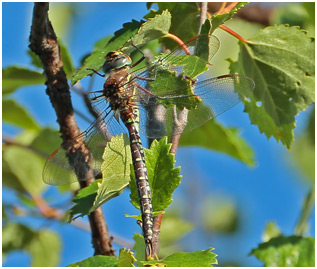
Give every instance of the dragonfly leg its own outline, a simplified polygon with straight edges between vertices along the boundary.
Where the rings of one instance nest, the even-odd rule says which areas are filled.
[[[156,95],[150,92],[146,89],[143,87],[139,85],[137,85],[138,88],[144,92],[152,96],[156,96]]]
[[[101,74],[95,70],[90,68],[88,68],[86,69],[94,72],[94,73],[102,77],[105,77],[105,74]]]
[[[130,66],[132,68],[136,66],[142,62],[145,58],[145,56],[143,52],[136,46],[132,43],[132,46],[138,51],[142,54],[142,56],[137,62]]]

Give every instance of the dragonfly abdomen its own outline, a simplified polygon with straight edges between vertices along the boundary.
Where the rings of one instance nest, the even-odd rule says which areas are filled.
[[[151,192],[150,187],[148,181],[148,176],[147,169],[145,163],[144,152],[140,137],[139,136],[138,123],[139,125],[139,111],[137,106],[130,106],[121,110],[121,118],[123,122],[127,128],[129,133],[131,153],[132,155],[133,164],[136,180],[142,216],[142,227],[145,241],[147,249],[147,255],[151,256],[152,249],[153,229],[153,219],[152,214],[153,212],[151,198]]]

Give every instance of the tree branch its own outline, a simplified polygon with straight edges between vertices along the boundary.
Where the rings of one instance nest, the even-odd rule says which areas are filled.
[[[54,108],[57,116],[57,120],[60,126],[60,131],[63,142],[62,146],[67,152],[70,165],[75,168],[75,172],[79,180],[87,180],[80,182],[81,188],[88,186],[94,179],[92,170],[87,163],[87,158],[90,154],[84,143],[78,139],[74,140],[80,133],[80,132],[73,114],[73,109],[68,85],[66,75],[63,69],[63,64],[60,53],[60,50],[54,30],[48,17],[49,3],[34,3],[33,15],[30,38],[30,49],[40,57],[43,66],[46,79],[47,93]],[[109,235],[108,229],[104,217],[102,209],[99,208],[89,215],[89,219],[92,232],[92,239],[95,250],[95,255],[100,254],[105,255],[114,256],[114,251],[112,247],[112,239]]]

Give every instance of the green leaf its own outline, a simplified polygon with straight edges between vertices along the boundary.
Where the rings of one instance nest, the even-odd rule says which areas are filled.
[[[120,249],[120,252],[118,260],[118,267],[134,267],[133,263],[136,261],[136,260],[133,255],[133,251],[132,253],[129,249]]]
[[[26,109],[14,100],[10,99],[4,99],[3,98],[2,103],[3,121],[17,126],[26,129],[31,129],[36,130],[40,128],[34,120],[28,113]]]
[[[72,85],[76,84],[80,80],[88,75],[92,74],[92,72],[86,68],[90,68],[95,70],[99,70],[105,62],[105,56],[111,51],[116,50],[124,45],[131,36],[134,36],[137,32],[142,23],[134,20],[131,22],[124,24],[122,29],[116,32],[114,37],[108,42],[104,48],[96,50],[92,53],[85,59],[84,64],[73,76],[71,81]]]
[[[237,12],[238,10],[247,4],[249,3],[247,2],[241,2],[237,4],[232,10],[227,13],[219,15],[213,15],[211,19],[212,28],[211,29],[211,33],[213,33],[217,28],[220,25],[231,19]]]
[[[152,19],[150,19],[146,22],[142,21],[139,22],[134,20],[130,23],[123,24],[123,28],[116,32],[114,37],[110,40],[105,48],[97,50],[87,57],[84,64],[72,78],[72,85],[74,85],[77,81],[90,74],[92,74],[92,71],[86,69],[89,68],[96,70],[100,69],[104,63],[104,59],[107,54],[111,51],[116,50],[124,45],[128,45],[122,49],[123,52],[128,53],[135,49],[131,44],[125,44],[131,39],[133,44],[138,47],[143,45],[168,33],[168,31],[170,24],[171,15],[166,11]]]
[[[22,193],[26,191],[26,190],[24,187],[24,186],[19,179],[13,172],[10,167],[9,164],[5,158],[3,158],[2,163],[2,182],[3,186],[10,188],[20,193]],[[3,155],[4,157],[4,152]]]
[[[214,120],[209,121],[201,127],[196,129],[189,133],[182,134],[179,144],[181,146],[198,146],[217,151],[225,153],[245,163],[250,166],[255,166],[254,153],[251,147],[247,144],[245,140],[240,137],[238,129],[232,128],[227,128],[221,125]]]
[[[279,228],[274,222],[270,221],[266,226],[265,230],[262,236],[262,241],[265,242],[266,242],[275,237],[277,237],[281,235],[280,229]]]
[[[237,206],[235,202],[229,197],[223,195],[217,195],[213,193],[209,193],[205,199],[201,207],[200,214],[204,230],[209,234],[232,234],[236,232],[239,226],[239,214],[237,211]]]
[[[259,244],[258,248],[252,250],[251,254],[257,257],[260,261],[264,262],[264,265],[270,267],[315,267],[315,239],[310,237],[303,238],[298,236],[291,236],[289,237],[281,236],[278,237],[274,238],[265,243]]]
[[[162,12],[162,14],[158,15],[157,14],[154,18],[150,18],[144,23],[143,23],[136,35],[131,38],[133,45],[137,46],[141,46],[148,43],[153,40],[157,39],[167,34],[169,31],[171,23],[171,14],[167,10]],[[131,44],[129,47],[125,47],[123,51],[127,53],[129,49],[133,49],[133,47]]]
[[[212,264],[218,264],[218,262],[216,258],[217,255],[209,251],[213,250],[213,248],[212,248],[208,248],[210,249],[197,251],[190,253],[182,252],[173,254],[159,261],[146,261],[142,262],[144,266],[149,265],[155,266],[161,265],[163,265],[167,267],[212,267]]]
[[[170,94],[174,89],[179,89],[178,94],[183,95],[192,95],[193,93],[191,87],[191,81],[182,79],[181,75],[177,76],[176,72],[170,72],[166,70],[157,70],[157,76],[155,80],[149,82],[149,85],[153,90],[154,93],[163,96],[166,91]],[[196,106],[199,101],[195,96],[191,96],[187,98],[179,98],[180,100],[173,98],[159,99],[158,102],[162,104],[166,107],[173,107],[173,105],[177,105],[177,106],[181,111],[185,107],[188,109],[192,109]]]
[[[5,160],[6,164],[7,171],[11,171],[12,175],[9,179],[14,179],[19,181],[15,184],[21,187],[22,186],[28,192],[33,195],[37,195],[41,194],[43,190],[48,187],[43,183],[42,178],[42,172],[45,160],[37,154],[30,150],[29,149],[16,146],[8,146],[3,152],[3,159]],[[4,180],[7,181],[8,179]]]
[[[101,166],[102,176],[103,174],[103,180],[101,184],[98,188],[97,195],[94,202],[93,207],[89,210],[89,214],[90,213],[107,201],[117,196],[128,186],[130,179],[130,165],[132,162],[130,144],[127,134],[123,134],[120,136],[116,136],[112,137],[110,142],[106,146],[103,156],[104,161]]]
[[[179,218],[173,217],[165,217],[165,215],[162,222],[161,233],[161,240],[166,242],[164,243],[169,244],[171,244],[180,239],[192,230],[194,227],[192,223]]]
[[[100,255],[96,255],[96,256],[91,257],[76,263],[71,264],[66,267],[117,267],[118,265],[118,260],[116,257]]]
[[[74,73],[75,69],[73,65],[71,57],[65,45],[60,42],[59,43],[61,56],[63,63],[63,68],[67,76],[67,78],[70,78],[73,73]]]
[[[248,112],[252,123],[258,126],[261,133],[265,133],[268,138],[274,136],[277,141],[280,141],[289,149],[294,139],[293,130],[295,127],[295,116],[301,111],[305,110],[308,106],[314,102],[315,90],[315,66],[314,62],[315,44],[314,39],[310,37],[303,31],[296,27],[290,27],[283,25],[264,28],[246,44],[241,44],[241,51],[237,63],[231,64],[231,71],[241,73],[253,79],[255,83],[255,89],[250,101],[246,103],[245,111]]]
[[[105,37],[97,41],[94,45],[94,50],[102,49],[106,47],[106,46],[109,42],[110,40],[114,38],[114,36],[112,35]]]
[[[31,60],[31,64],[38,68],[41,68],[42,70],[43,66],[42,63],[39,57],[39,56],[29,49],[27,52]]]
[[[4,254],[7,254],[12,251],[20,249],[25,249],[30,243],[36,234],[32,229],[24,225],[16,223],[10,222],[12,223],[8,223],[3,226],[2,235],[2,249]]]
[[[74,66],[73,65],[71,57],[65,45],[63,44],[59,41],[58,43],[60,48],[61,57],[63,62],[63,68],[68,78],[72,75],[75,70]],[[38,55],[36,55],[33,51],[29,50],[27,52],[31,59],[31,64],[32,64],[36,67],[43,69],[43,66],[40,59]]]
[[[96,180],[88,186],[78,191],[77,195],[73,198],[73,202],[76,204],[69,210],[69,222],[76,219],[76,218],[84,216],[89,214],[92,207],[96,198],[99,185],[101,180]]]
[[[274,9],[273,15],[270,19],[270,21],[272,25],[277,24],[288,24],[292,26],[298,26],[302,28],[308,30],[306,29],[310,27],[306,24],[309,24],[310,20],[314,19],[315,14],[309,14],[310,11],[311,13],[311,9],[315,10],[315,6],[313,2],[311,3],[304,3],[301,2],[297,3],[290,3],[286,5],[280,5]],[[309,4],[311,6],[308,6],[308,10],[305,9],[305,4]]]
[[[135,252],[135,257],[137,261],[137,264],[139,267],[143,264],[140,262],[145,260],[145,246],[144,237],[141,235],[137,233],[136,232],[132,238],[135,242],[133,248]]]
[[[178,66],[182,66],[182,74],[191,78],[194,78],[206,71],[209,69],[206,67],[207,59],[205,61],[195,55],[169,55],[168,60],[171,65]],[[164,57],[168,54],[163,54],[159,57]],[[180,87],[178,86],[174,86],[174,88],[170,87],[168,87],[174,89]],[[206,45],[205,47],[205,51],[209,51],[206,49],[207,47]]]
[[[174,169],[175,161],[175,156],[169,152],[171,144],[167,144],[167,138],[165,137],[158,141],[154,140],[150,148],[151,149],[144,149],[145,153],[145,161],[148,173],[149,183],[151,190],[152,197],[153,211],[159,211],[163,210],[168,207],[172,200],[172,196],[173,192],[180,183],[181,177],[179,174],[180,172],[180,167]],[[136,181],[134,173],[131,173],[131,180],[129,185],[131,190],[130,199],[131,197],[131,203],[138,209],[140,208],[139,199],[136,186]]]
[[[193,36],[197,35],[197,31],[199,26],[199,9],[197,4],[193,2],[169,2],[160,2],[156,3],[159,8],[157,11],[152,10],[143,18],[151,18],[158,14],[160,14],[167,10],[171,13],[171,25],[169,31],[171,33],[186,41],[193,37]],[[178,45],[176,42],[166,37],[164,40],[165,47],[169,49],[175,49]]]
[[[60,239],[56,233],[48,230],[35,231],[28,227],[24,225],[16,223],[8,223],[3,227],[2,234],[2,241],[3,253],[7,254],[12,251],[17,250],[24,250],[32,255],[32,260],[31,266],[54,267],[58,265],[60,256],[61,243]]]
[[[43,74],[39,72],[30,70],[29,69],[16,66],[11,66],[4,69],[3,68],[2,75],[2,94],[5,95],[13,93],[14,91],[20,87],[31,85],[35,85],[44,84],[45,80],[45,78]]]
[[[41,266],[49,267],[53,267],[58,265],[60,259],[61,241],[59,237],[55,232],[51,231],[45,231],[41,230],[38,234],[36,238],[34,238],[28,248],[28,252],[29,251],[33,258],[31,265],[31,267],[43,267]]]
[[[40,130],[32,140],[30,143],[30,146],[43,152],[49,155],[55,150],[60,147],[62,143],[62,139],[60,137],[60,133],[56,130],[54,130],[50,128],[45,128]]]
[[[61,38],[64,40],[67,38],[70,33],[70,29],[74,16],[76,16],[76,10],[77,12],[76,6],[75,6],[70,3],[65,2],[63,3],[53,3],[50,5],[49,14],[49,18],[54,28],[54,31],[60,40]]]

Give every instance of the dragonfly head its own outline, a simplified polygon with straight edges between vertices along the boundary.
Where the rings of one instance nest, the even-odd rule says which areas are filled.
[[[130,57],[127,55],[119,51],[112,51],[108,53],[105,58],[105,62],[103,66],[103,71],[106,73],[112,70],[120,69],[121,68],[131,65],[132,61]]]

